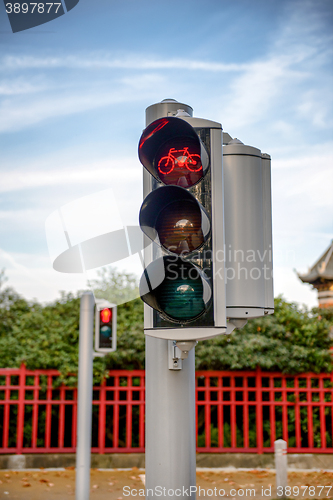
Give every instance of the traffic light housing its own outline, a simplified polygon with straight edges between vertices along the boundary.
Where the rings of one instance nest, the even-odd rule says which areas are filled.
[[[238,139],[231,139],[223,148],[225,222],[225,235],[227,247],[225,252],[226,274],[226,305],[228,318],[247,319],[263,316],[274,312],[272,248],[271,185],[271,173],[270,156],[262,153],[259,149],[245,145]]]
[[[138,152],[140,160],[144,167],[144,200],[139,215],[140,226],[145,236],[145,268],[140,283],[140,294],[145,304],[145,334],[171,340],[188,340],[208,338],[226,332],[224,265],[222,254],[224,246],[223,211],[222,130],[220,123],[191,117],[188,113],[179,112],[174,116],[161,116],[149,123],[140,138]]]
[[[95,351],[103,353],[112,352],[116,350],[117,334],[117,306],[113,304],[107,303],[96,303],[95,320]]]

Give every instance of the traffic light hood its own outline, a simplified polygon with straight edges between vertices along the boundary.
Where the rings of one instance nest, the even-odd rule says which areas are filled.
[[[206,150],[193,127],[187,122],[180,118],[172,117],[165,117],[154,121],[145,129],[140,138],[138,151],[140,160],[143,165],[158,181],[168,185],[178,185],[187,188],[193,186],[203,178],[209,165],[209,158]]]

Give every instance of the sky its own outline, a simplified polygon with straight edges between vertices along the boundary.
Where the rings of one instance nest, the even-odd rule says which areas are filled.
[[[273,239],[275,296],[281,294],[288,300],[312,307],[317,304],[316,292],[298,279],[295,270],[305,272],[327,248],[333,237],[333,3],[329,0],[233,0],[177,0],[140,0],[81,0],[75,8],[49,23],[13,34],[2,2],[0,6],[0,268],[5,268],[9,285],[26,298],[46,302],[59,298],[61,290],[75,292],[86,287],[87,280],[94,273],[76,274],[59,273],[52,268],[55,249],[47,243],[46,232],[52,214],[76,209],[73,225],[78,230],[78,240],[89,231],[102,232],[111,225],[137,224],[142,197],[142,167],[137,158],[138,142],[145,123],[145,108],[168,97],[192,106],[195,116],[221,122],[225,132],[272,156]],[[96,200],[105,200],[105,213],[90,211],[92,220],[85,227],[84,220]],[[118,267],[132,272],[135,268],[133,262],[121,262]]]

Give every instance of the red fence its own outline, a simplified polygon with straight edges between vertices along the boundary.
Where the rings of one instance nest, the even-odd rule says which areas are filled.
[[[296,453],[308,452],[323,453],[333,453],[332,433],[333,423],[333,374],[307,374],[292,376],[258,371],[231,372],[227,371],[201,371],[196,373],[197,452],[272,452],[275,439],[282,438],[288,442],[288,451]],[[77,389],[56,384],[59,373],[55,370],[26,370],[23,365],[20,369],[0,369],[0,453],[49,453],[74,452],[76,443]],[[109,372],[109,377],[99,386],[93,388],[93,426],[92,451],[96,453],[127,452],[144,452],[144,408],[145,400],[144,371],[115,370]]]

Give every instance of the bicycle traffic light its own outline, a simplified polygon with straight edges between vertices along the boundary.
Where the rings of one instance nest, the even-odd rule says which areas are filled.
[[[95,350],[98,352],[112,352],[116,350],[117,330],[117,306],[106,302],[102,303],[96,303],[95,322]]]
[[[187,113],[180,111],[172,116],[161,116],[149,123],[140,138],[138,150],[139,158],[144,167],[144,198],[139,217],[140,226],[145,236],[145,270],[140,282],[140,295],[145,304],[145,334],[161,338],[176,340],[203,339],[226,332],[225,302],[224,259],[218,260],[219,252],[224,248],[223,213],[223,201],[221,125],[204,119],[193,118]]]

